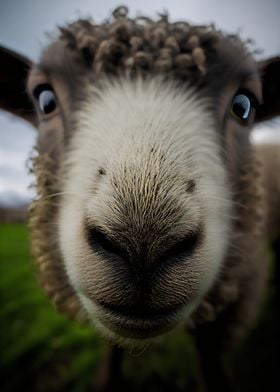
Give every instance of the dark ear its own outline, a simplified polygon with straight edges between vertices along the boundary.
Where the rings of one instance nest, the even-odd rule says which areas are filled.
[[[34,108],[32,103],[28,96],[26,89],[26,83],[28,74],[32,64],[28,59],[12,51],[0,46],[0,108],[18,116],[26,120],[35,126],[37,122]]]
[[[257,109],[256,116],[256,122],[268,120],[280,115],[280,57],[275,57],[261,62],[260,61],[259,66],[263,89],[263,104]]]

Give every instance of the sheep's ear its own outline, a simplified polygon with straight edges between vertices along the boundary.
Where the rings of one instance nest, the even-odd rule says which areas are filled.
[[[280,57],[275,57],[261,62],[260,61],[259,66],[263,89],[263,104],[257,109],[256,118],[256,122],[268,120],[280,115]]]
[[[26,91],[26,83],[28,74],[32,64],[28,59],[10,50],[0,46],[0,108],[20,117],[31,123],[32,125],[36,126],[37,120],[35,111],[32,103]]]

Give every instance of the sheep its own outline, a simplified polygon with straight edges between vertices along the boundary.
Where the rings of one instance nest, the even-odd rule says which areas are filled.
[[[225,359],[232,347],[253,324],[263,297],[267,279],[267,242],[280,243],[280,170],[279,147],[257,148],[250,143],[250,131],[255,123],[270,119],[280,114],[279,56],[258,63],[238,36],[225,34],[212,26],[193,26],[185,22],[171,23],[166,15],[161,15],[157,21],[145,17],[129,18],[127,7],[119,7],[109,20],[97,25],[91,20],[80,19],[61,28],[58,37],[43,53],[37,66],[24,57],[2,47],[0,53],[4,71],[1,76],[0,107],[28,121],[39,130],[32,170],[36,176],[37,196],[30,208],[29,226],[41,284],[57,309],[79,320],[93,323],[106,338],[124,347],[143,347],[150,341],[182,325],[194,335],[199,357],[205,391],[230,390],[231,383]],[[114,383],[112,378],[104,382],[103,389]]]

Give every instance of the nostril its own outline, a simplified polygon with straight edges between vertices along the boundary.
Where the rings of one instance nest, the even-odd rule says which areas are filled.
[[[166,261],[172,258],[178,258],[181,256],[185,256],[189,255],[193,252],[199,241],[201,235],[199,231],[195,231],[190,233],[182,239],[177,242],[164,252],[160,257],[160,262]]]
[[[124,250],[114,241],[110,238],[105,233],[94,227],[88,227],[86,231],[87,240],[91,248],[95,251],[105,252],[108,253],[119,256],[120,257],[125,258],[126,254]]]

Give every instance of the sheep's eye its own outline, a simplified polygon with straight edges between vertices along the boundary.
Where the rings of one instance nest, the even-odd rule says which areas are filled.
[[[35,88],[34,93],[33,93],[39,104],[40,111],[44,114],[46,115],[52,113],[56,108],[56,98],[53,90],[51,86],[47,84],[43,85],[40,85]]]
[[[244,94],[238,94],[233,98],[232,105],[232,114],[239,119],[243,120],[247,120],[249,118],[251,107],[251,103],[249,97]]]
[[[245,92],[241,91],[234,96],[234,97],[232,101],[231,112],[234,117],[245,123],[247,123],[250,117],[253,108],[257,107],[256,99],[252,94],[246,91]]]

